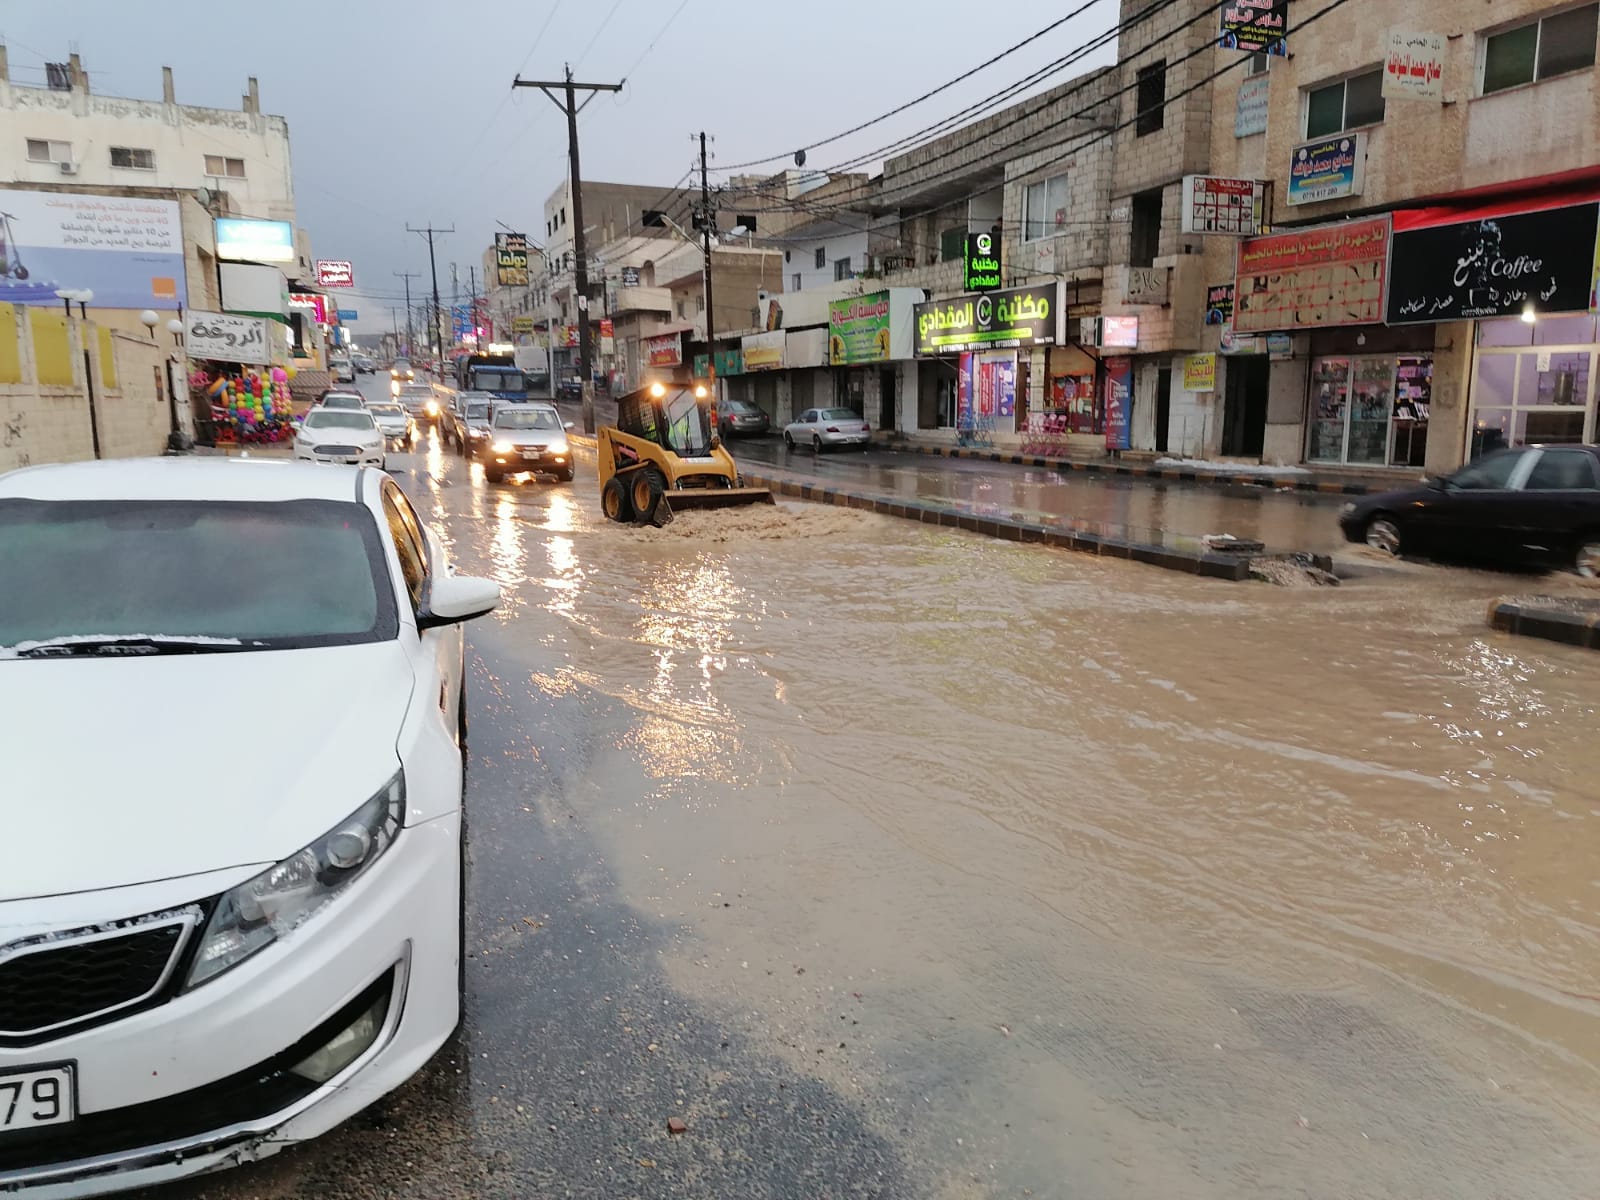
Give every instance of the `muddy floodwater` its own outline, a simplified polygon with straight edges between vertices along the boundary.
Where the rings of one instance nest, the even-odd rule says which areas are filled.
[[[942,1197],[1580,1197],[1600,1189],[1600,656],[1488,632],[1484,609],[1495,594],[1531,590],[1529,580],[1426,567],[1322,590],[1224,583],[803,504],[686,516],[661,531],[605,525],[587,471],[572,489],[531,483],[490,489],[435,453],[402,482],[450,540],[461,567],[500,578],[508,603],[472,640],[500,690],[593,698],[589,751],[561,771],[561,802],[593,830],[626,904],[673,934],[657,963],[675,989],[796,1070],[833,1088],[920,1172],[917,1193]]]

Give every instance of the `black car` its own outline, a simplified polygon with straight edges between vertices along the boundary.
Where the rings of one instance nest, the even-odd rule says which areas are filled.
[[[1586,577],[1600,576],[1600,446],[1540,446],[1496,451],[1445,477],[1432,479],[1417,488],[1371,496],[1346,505],[1339,521],[1346,538],[1398,556],[1402,553],[1475,560],[1501,565],[1554,566],[1573,570]]]
[[[490,439],[489,424],[495,400],[491,394],[478,392],[462,392],[453,397],[453,403],[444,409],[442,436],[447,444],[452,444],[464,456],[470,456],[480,443],[485,443]]]
[[[718,414],[718,429],[724,440],[736,436],[761,436],[770,432],[770,419],[764,411],[750,402],[732,398],[721,403]]]

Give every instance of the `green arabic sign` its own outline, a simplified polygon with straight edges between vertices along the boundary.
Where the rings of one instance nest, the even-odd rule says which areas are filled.
[[[965,239],[963,291],[990,291],[1000,288],[1002,281],[1001,255],[1002,245],[1001,234],[997,231],[988,233],[968,233]]]
[[[1024,287],[923,304],[915,306],[916,340],[915,355],[923,357],[973,350],[1053,345],[1057,341],[1058,284],[1039,287]]]
[[[890,297],[888,291],[871,295],[832,301],[829,306],[829,360],[831,365],[850,365],[888,361],[890,357]]]
[[[738,349],[715,351],[716,375],[721,378],[743,374],[742,351]],[[710,357],[704,354],[695,355],[692,364],[693,373],[698,379],[708,376],[711,361]]]

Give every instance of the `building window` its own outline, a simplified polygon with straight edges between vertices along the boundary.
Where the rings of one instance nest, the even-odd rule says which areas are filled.
[[[1385,114],[1385,105],[1382,93],[1382,69],[1377,69],[1307,91],[1305,133],[1307,138],[1321,137],[1382,122]]]
[[[820,270],[826,267],[827,263],[826,251],[824,247],[818,247],[815,252],[815,268]]]
[[[1162,60],[1138,70],[1136,93],[1137,109],[1135,126],[1136,136],[1142,137],[1161,130],[1164,124],[1164,110],[1166,99],[1166,63]]]
[[[1064,231],[1067,211],[1068,178],[1065,173],[1028,185],[1025,192],[1024,241],[1032,241],[1054,236]]]
[[[110,166],[114,167],[153,171],[155,167],[153,150],[112,146],[110,150]]]
[[[244,178],[246,174],[244,159],[212,155],[205,155],[205,172],[206,176],[237,178]]]
[[[1251,77],[1263,75],[1269,73],[1272,55],[1264,52],[1250,53],[1246,73],[1247,77]]]
[[[1133,196],[1131,206],[1131,226],[1130,265],[1136,267],[1152,267],[1159,250],[1162,219],[1163,197],[1160,188]]]
[[[799,293],[802,289],[802,275],[798,273],[794,273],[791,278],[791,291]]]
[[[1600,22],[1600,5],[1590,4],[1486,37],[1483,44],[1482,93],[1487,94],[1559,75],[1592,68],[1596,61],[1597,26]]]
[[[834,273],[835,281],[842,281],[854,278],[854,273],[851,268],[851,257],[846,257],[835,261],[834,266]]]
[[[964,225],[943,231],[940,235],[940,261],[958,261],[964,258],[965,250],[965,241],[967,230]]]
[[[67,142],[29,138],[27,142],[27,157],[30,162],[47,163],[71,162],[71,145]]]

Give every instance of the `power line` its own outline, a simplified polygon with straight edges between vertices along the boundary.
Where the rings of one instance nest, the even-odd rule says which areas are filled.
[[[615,2],[589,41],[574,62],[580,65],[617,12],[623,0],[615,0]]]
[[[878,116],[831,136],[798,148],[796,155],[836,142],[899,114],[953,87],[1047,35],[1064,24],[1082,14],[1102,0],[1088,0],[1076,9],[974,67],[922,94]],[[769,157],[733,164],[721,169],[729,171],[776,162],[790,155],[781,153]]]

